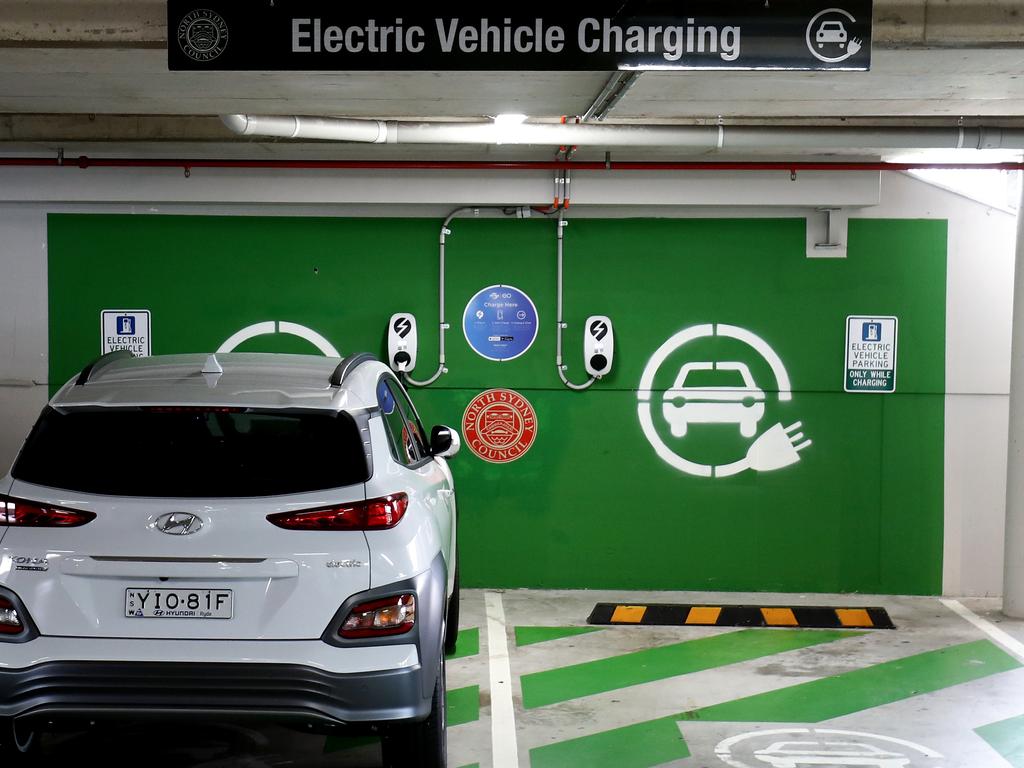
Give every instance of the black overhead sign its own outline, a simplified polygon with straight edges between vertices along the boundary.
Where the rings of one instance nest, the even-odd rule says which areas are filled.
[[[504,71],[733,69],[830,70],[866,70],[870,69],[872,0],[591,0],[580,5],[586,10],[567,10],[555,3],[518,2],[484,12],[481,4],[451,5],[449,10],[431,9],[431,3],[400,0],[378,4],[351,3],[337,0],[168,0],[168,58],[170,70],[342,71],[347,70],[399,70],[418,71],[491,70]]]

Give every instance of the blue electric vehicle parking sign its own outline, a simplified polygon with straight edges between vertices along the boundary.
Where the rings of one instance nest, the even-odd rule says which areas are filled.
[[[126,350],[139,357],[151,355],[151,314],[149,310],[101,310],[101,353],[105,354],[120,350]]]
[[[473,296],[465,308],[463,319],[463,329],[467,342],[473,350],[486,359],[497,361],[511,360],[523,354],[531,347],[538,333],[538,319],[536,307],[530,298],[519,289],[506,285],[494,285],[483,289]]]

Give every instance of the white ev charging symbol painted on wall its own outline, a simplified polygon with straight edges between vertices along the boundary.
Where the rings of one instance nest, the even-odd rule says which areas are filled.
[[[685,363],[676,375],[673,387],[667,390],[655,406],[654,378],[661,367],[675,351],[695,340],[717,336],[740,341],[756,351],[768,364],[776,381],[779,401],[786,402],[792,399],[790,379],[782,360],[766,341],[746,329],[726,324],[702,324],[679,331],[658,348],[645,367],[638,390],[638,416],[644,434],[662,460],[685,473],[702,477],[728,477],[749,469],[761,472],[776,470],[799,462],[799,452],[813,444],[800,430],[802,423],[798,421],[786,427],[778,423],[764,431],[750,446],[745,456],[731,463],[714,465],[696,462],[684,457],[667,445],[655,427],[654,412],[667,422],[673,437],[686,437],[690,424],[737,424],[743,437],[754,438],[765,411],[766,394],[754,381],[748,366],[741,362],[694,361]],[[742,386],[695,387],[686,384],[692,373],[701,371],[722,371],[735,375]]]
[[[266,321],[247,326],[231,336],[217,349],[218,354],[231,352],[247,340],[259,336],[280,333],[291,335],[304,339],[312,344],[324,355],[330,357],[340,357],[338,350],[321,334],[305,326],[285,321]]]

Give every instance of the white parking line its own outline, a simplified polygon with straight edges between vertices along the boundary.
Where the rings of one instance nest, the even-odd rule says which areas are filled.
[[[964,619],[984,632],[995,642],[1024,664],[1024,644],[1014,638],[987,620],[979,616],[956,600],[950,599],[940,599],[941,603]]]
[[[487,643],[489,662],[492,739],[492,768],[519,768],[518,755],[507,632],[501,592],[486,591],[485,596],[487,623]]]

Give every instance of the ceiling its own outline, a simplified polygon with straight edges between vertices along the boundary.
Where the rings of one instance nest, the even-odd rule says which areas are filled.
[[[336,73],[168,72],[165,51],[156,49],[32,48],[0,48],[0,113],[198,115],[234,113],[330,115],[390,118],[476,118],[514,111],[540,118],[582,114],[595,99],[610,75],[602,72],[347,72]],[[1024,51],[1024,47],[991,49],[911,49],[875,51],[871,72],[644,72],[608,116],[616,121],[687,121],[710,118],[795,118],[1024,116]]]

